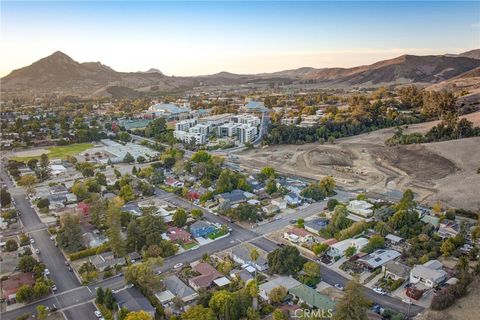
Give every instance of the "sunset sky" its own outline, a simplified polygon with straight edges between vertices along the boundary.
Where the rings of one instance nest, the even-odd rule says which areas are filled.
[[[27,65],[58,50],[64,52],[78,62],[100,61],[118,71],[143,71],[154,67],[169,75],[197,75],[227,71],[237,73],[251,73],[270,72],[307,66],[314,67],[349,67],[395,57],[406,53],[419,55],[457,53],[480,47],[480,1],[462,2],[394,2],[386,1],[360,2],[231,2],[129,2],[125,1],[51,2],[6,2],[1,2],[0,76],[4,76],[13,70]]]

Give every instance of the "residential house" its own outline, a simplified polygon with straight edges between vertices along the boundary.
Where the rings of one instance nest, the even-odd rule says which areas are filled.
[[[172,177],[167,177],[165,180],[165,184],[172,187],[183,187],[183,182],[179,181],[176,179]]]
[[[56,209],[65,207],[65,202],[66,204],[67,200],[66,194],[52,194],[48,196],[49,204],[49,210],[54,210]]]
[[[297,206],[301,204],[302,202],[302,200],[300,196],[299,195],[292,192],[291,192],[284,196],[284,200],[288,203],[286,204],[292,206]]]
[[[124,257],[117,258],[116,259],[113,253],[114,252],[108,251],[110,252],[106,252],[92,256],[89,257],[89,261],[94,265],[97,270],[102,271],[110,267],[111,268],[115,267],[117,265],[125,265],[126,261]]]
[[[397,236],[393,234],[388,234],[385,236],[385,240],[393,245],[398,245],[404,242],[405,239],[401,237]]]
[[[140,207],[138,203],[134,202],[130,203],[128,203],[122,206],[121,210],[124,211],[128,212],[135,216],[140,216],[143,214]]]
[[[251,193],[242,190],[236,189],[229,192],[220,194],[215,196],[215,197],[219,202],[223,202],[228,201],[231,205],[243,203],[254,197],[255,195]]]
[[[315,218],[313,219],[304,221],[304,226],[306,230],[312,233],[317,234],[319,233],[319,231],[324,229],[327,227],[329,220],[325,218]]]
[[[173,242],[178,243],[187,243],[193,240],[192,239],[190,232],[189,234],[186,230],[185,230],[181,228],[175,227],[169,227],[166,233],[166,237]]]
[[[31,286],[35,284],[35,279],[32,273],[19,273],[8,276],[8,279],[1,281],[2,299],[9,301],[15,299],[17,290],[23,285]]]
[[[192,265],[192,269],[201,274],[189,279],[189,285],[196,290],[205,289],[209,288],[212,284],[214,280],[215,280],[224,276],[214,268],[214,267],[207,263],[200,262],[196,264]]]
[[[384,274],[385,278],[390,278],[394,280],[404,279],[404,280],[408,278],[411,270],[411,268],[397,261],[388,261],[387,263],[382,266],[382,271]]]
[[[280,209],[277,205],[272,204],[262,207],[262,211],[267,215],[274,214],[280,211]]]
[[[379,249],[357,260],[357,262],[365,266],[367,269],[372,270],[376,269],[382,266],[388,262],[393,260],[397,258],[401,255],[398,251],[387,249]]]
[[[288,208],[287,207],[287,201],[281,198],[276,198],[271,200],[271,204],[277,206],[280,210]]]
[[[303,228],[293,227],[284,233],[284,238],[294,243],[310,243],[314,241],[313,235],[304,229]]]
[[[175,297],[180,298],[183,302],[187,303],[192,301],[198,297],[198,293],[181,281],[176,275],[173,275],[168,277],[163,281],[166,289],[165,291],[154,294],[159,300],[163,304],[170,301]]]
[[[212,233],[215,232],[216,229],[214,225],[200,220],[201,221],[197,221],[191,225],[189,226],[191,235],[195,238],[202,237],[206,237]]]
[[[321,294],[317,291],[303,284],[295,287],[288,290],[288,291],[294,298],[298,299],[298,303],[299,305],[303,303],[307,304],[311,308],[316,308],[322,310],[326,310],[324,311],[331,310],[332,314],[335,307],[335,303],[326,296]]]
[[[268,263],[262,250],[256,250],[259,252],[259,256],[256,261],[252,261],[250,254],[254,247],[247,245],[240,245],[232,248],[230,254],[233,260],[238,263],[244,265],[249,265],[253,267],[259,271],[264,271],[268,269]]]
[[[458,223],[454,221],[447,219],[445,219],[440,222],[438,232],[439,236],[443,239],[447,238],[454,237],[459,233],[460,229],[460,227]]]
[[[431,215],[428,214],[421,217],[421,221],[425,223],[426,224],[430,224],[435,228],[439,227],[440,222],[440,218],[432,215]]]
[[[350,201],[347,207],[347,210],[352,213],[363,218],[368,218],[372,216],[373,214],[373,204],[363,200],[353,200],[351,201]]]
[[[360,237],[361,238],[353,239],[347,239],[336,243],[331,245],[330,249],[327,253],[329,256],[334,257],[343,257],[345,254],[345,252],[348,248],[353,247],[358,251],[368,244],[368,240],[366,238]]]
[[[229,275],[231,278],[236,277],[234,278],[238,278],[241,280],[245,283],[246,283],[254,279],[254,278],[251,273],[244,269],[238,270],[240,269],[235,269],[231,270]]]
[[[421,283],[427,287],[432,288],[447,279],[447,273],[442,269],[443,267],[442,263],[437,260],[431,260],[421,265],[415,265],[410,272],[410,282],[416,284]]]
[[[292,277],[285,276],[281,276],[276,278],[275,278],[264,283],[259,286],[259,294],[261,298],[265,301],[269,301],[269,295],[270,293],[274,288],[283,287],[288,290],[289,290],[302,284],[298,281]]]
[[[133,287],[122,290],[116,291],[114,295],[119,308],[126,308],[131,312],[144,311],[150,315],[153,319],[155,315],[156,309],[149,301],[139,290]]]

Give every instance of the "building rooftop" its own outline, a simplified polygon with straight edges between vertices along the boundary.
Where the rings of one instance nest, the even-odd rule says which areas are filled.
[[[363,263],[367,265],[369,267],[373,269],[383,265],[389,261],[393,260],[402,255],[398,252],[394,250],[390,250],[380,249],[359,259],[358,261]]]
[[[319,309],[326,310],[331,309],[332,311],[335,307],[335,303],[326,296],[321,294],[315,290],[303,284],[300,285],[289,290],[289,292],[311,306]]]

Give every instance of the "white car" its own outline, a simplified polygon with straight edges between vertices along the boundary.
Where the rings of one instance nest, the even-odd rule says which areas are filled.
[[[30,240],[31,245],[32,244],[36,243],[35,242],[35,241],[32,237]]]
[[[183,263],[178,263],[174,265],[174,269],[177,269],[182,267],[183,265]]]
[[[35,252],[38,256],[40,254],[40,250],[37,248],[36,250],[35,248]]]
[[[50,275],[50,271],[47,269],[44,270],[44,275],[46,276]]]
[[[339,284],[335,284],[334,287],[342,291],[344,290],[344,287]]]
[[[51,287],[54,292],[55,290],[56,292],[57,288],[55,284],[53,285],[51,286],[53,287]]]
[[[377,288],[373,288],[373,291],[381,295],[385,295],[387,294],[386,291],[380,288],[376,287]]]
[[[100,311],[96,310],[97,311],[94,311],[95,316],[98,318],[102,318],[102,315]]]
[[[54,238],[56,237],[52,236],[51,235],[50,240],[54,241],[56,239]]]

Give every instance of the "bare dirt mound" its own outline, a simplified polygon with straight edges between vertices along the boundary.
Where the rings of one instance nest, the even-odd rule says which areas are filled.
[[[459,170],[453,162],[437,154],[427,150],[424,146],[418,145],[411,145],[409,146],[402,146],[391,148],[386,148],[374,150],[377,154],[375,154],[392,166],[398,168],[416,179],[424,181],[429,181],[441,179]]]
[[[332,165],[341,166],[352,166],[355,159],[355,157],[352,153],[345,150],[332,149],[316,149],[309,151],[307,156],[309,161],[312,166],[328,166]]]

